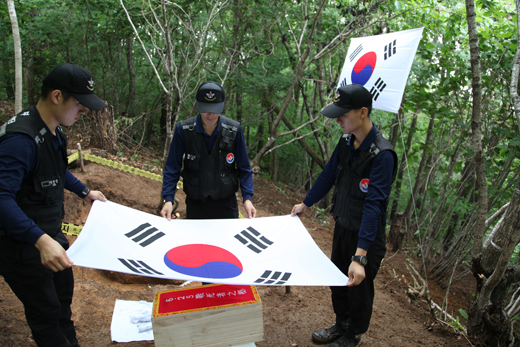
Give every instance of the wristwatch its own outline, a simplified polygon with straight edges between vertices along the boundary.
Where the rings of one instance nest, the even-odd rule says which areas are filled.
[[[367,257],[363,255],[355,255],[350,259],[353,261],[359,262],[361,265],[365,266],[367,263]]]
[[[87,197],[91,190],[89,189],[91,188],[85,187],[83,191],[81,193],[81,197],[83,198]]]

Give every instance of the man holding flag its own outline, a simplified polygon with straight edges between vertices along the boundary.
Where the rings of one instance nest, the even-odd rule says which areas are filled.
[[[73,265],[66,252],[70,244],[61,230],[64,213],[64,189],[71,191],[91,204],[94,200],[107,201],[101,191],[91,190],[73,176],[67,168],[67,138],[60,125],[71,126],[89,109],[98,110],[108,106],[93,93],[95,87],[91,73],[73,63],[64,63],[52,70],[42,81],[41,95],[36,105],[28,107],[12,118],[0,128],[0,273],[24,306],[26,319],[37,346],[68,347],[79,347],[71,309],[74,288]]]
[[[294,206],[291,215],[300,215],[326,195],[333,185],[337,185],[333,201],[332,213],[336,222],[334,233],[331,260],[350,279],[345,286],[331,287],[333,308],[336,316],[336,322],[331,328],[315,331],[312,335],[314,341],[322,343],[331,343],[328,347],[353,347],[359,344],[362,334],[368,330],[371,317],[374,295],[374,280],[386,251],[386,237],[385,232],[386,214],[392,185],[397,170],[397,156],[392,146],[375,127],[370,118],[372,107],[372,94],[363,86],[356,84],[350,84],[339,87],[332,103],[320,112],[326,116],[335,119],[344,132],[329,161],[302,203]]]

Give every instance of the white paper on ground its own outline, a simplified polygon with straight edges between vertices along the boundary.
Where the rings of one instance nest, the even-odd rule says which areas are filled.
[[[154,340],[153,330],[149,330],[139,333],[138,324],[131,323],[131,317],[134,312],[146,310],[150,312],[150,323],[151,321],[151,314],[153,306],[153,303],[144,301],[131,301],[116,299],[111,325],[111,340],[117,342],[147,341]]]

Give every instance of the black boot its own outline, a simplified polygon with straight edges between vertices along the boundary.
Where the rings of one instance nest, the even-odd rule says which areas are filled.
[[[358,346],[361,340],[361,333],[360,335],[356,335],[349,333],[345,333],[345,334],[328,346],[329,347],[354,347]]]
[[[313,341],[320,343],[329,343],[334,341],[338,339],[344,335],[347,331],[348,327],[348,320],[343,322],[336,322],[336,324],[330,328],[321,330],[314,331],[312,335]]]

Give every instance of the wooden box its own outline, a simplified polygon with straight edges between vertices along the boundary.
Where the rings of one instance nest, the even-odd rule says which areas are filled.
[[[255,286],[214,284],[202,286],[158,292],[155,297],[152,318],[155,347],[211,347],[232,346],[250,343],[263,340],[263,325],[262,304]]]

